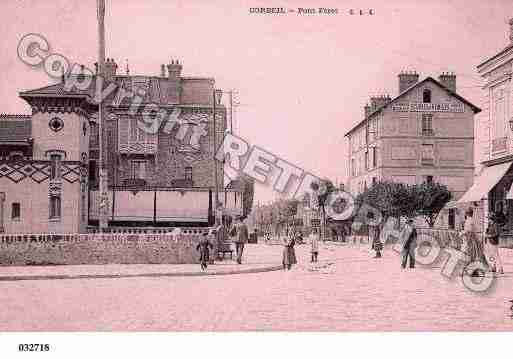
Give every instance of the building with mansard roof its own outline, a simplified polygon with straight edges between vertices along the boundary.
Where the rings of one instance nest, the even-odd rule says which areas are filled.
[[[219,203],[231,214],[242,213],[242,191],[236,186],[223,183],[223,164],[214,159],[214,130],[219,146],[226,129],[226,110],[221,101],[221,91],[215,89],[214,78],[182,76],[182,64],[177,61],[161,66],[160,76],[119,75],[115,60],[107,59],[102,82],[98,76],[83,67],[79,73],[63,77],[62,82],[36,89],[20,92],[19,96],[27,102],[31,110],[31,115],[0,115],[0,231],[8,233],[83,233],[98,227],[100,202],[98,192],[100,148],[98,121],[98,89],[102,89],[106,111],[103,130],[106,144],[103,152],[108,174],[108,215],[110,227],[144,227],[199,226],[212,223],[214,214],[215,171],[217,175]]]
[[[348,167],[348,186],[351,193],[357,195],[376,182],[385,180],[413,184],[432,181],[446,185],[451,192],[455,200],[459,199],[473,183],[474,165],[474,115],[480,112],[479,108],[456,93],[456,75],[452,73],[442,73],[436,80],[430,76],[419,82],[419,74],[412,72],[403,72],[398,75],[399,94],[395,97],[385,96],[371,97],[370,104],[365,106],[363,120],[346,133],[349,144],[347,163]],[[442,225],[453,229],[456,225],[456,208],[450,208],[443,221]]]
[[[511,240],[513,236],[513,170],[512,166],[513,160],[513,68],[513,19],[509,20],[508,44],[504,48],[486,59],[477,66],[477,71],[485,82],[483,88],[487,101],[483,115],[477,125],[480,131],[479,151],[481,159],[479,169],[474,184],[460,200],[461,203],[472,203],[480,214],[480,228],[484,229],[487,223],[486,219],[491,211],[502,211],[507,221],[502,228],[502,238]]]

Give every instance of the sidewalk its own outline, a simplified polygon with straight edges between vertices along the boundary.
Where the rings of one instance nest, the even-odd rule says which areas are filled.
[[[167,277],[224,275],[268,272],[282,269],[281,263],[282,247],[259,244],[247,244],[244,250],[243,263],[239,265],[234,260],[230,260],[228,254],[223,261],[217,261],[213,264],[209,265],[206,271],[202,271],[199,264],[116,264],[94,265],[70,265],[28,266],[0,266],[0,281],[36,280],[55,279],[113,278],[140,277]],[[235,260],[235,250],[233,256]]]

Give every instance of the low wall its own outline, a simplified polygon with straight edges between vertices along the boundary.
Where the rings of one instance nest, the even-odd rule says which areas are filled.
[[[0,235],[0,265],[50,265],[71,264],[75,265],[82,264],[174,264],[199,263],[199,254],[195,247],[201,238],[202,234],[183,234],[175,236],[170,234],[75,234],[71,235]],[[212,253],[217,253],[217,247],[214,238],[210,236],[210,240],[214,246]]]

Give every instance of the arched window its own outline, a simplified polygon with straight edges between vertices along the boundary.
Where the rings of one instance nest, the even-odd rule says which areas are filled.
[[[431,103],[431,91],[429,89],[425,89],[423,92],[423,103]]]
[[[9,154],[9,160],[12,161],[16,162],[18,161],[22,161],[24,160],[24,156],[22,152],[14,151]]]

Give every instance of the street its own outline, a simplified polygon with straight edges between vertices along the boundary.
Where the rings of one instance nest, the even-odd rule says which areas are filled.
[[[309,262],[309,245],[297,246],[298,265],[292,270],[250,274],[195,277],[38,280],[8,281],[0,282],[0,331],[259,331],[264,330],[297,331],[357,331],[390,330],[396,331],[453,330],[463,331],[513,330],[509,299],[513,300],[513,250],[503,250],[506,274],[499,279],[492,293],[476,295],[463,286],[459,277],[449,280],[440,275],[440,268],[417,268],[413,271],[400,269],[398,254],[386,249],[383,259],[373,259],[367,245],[357,246],[321,245],[318,267],[312,267]],[[246,246],[246,255],[253,258],[261,253],[273,253],[262,260],[279,263],[282,247],[258,244]]]

